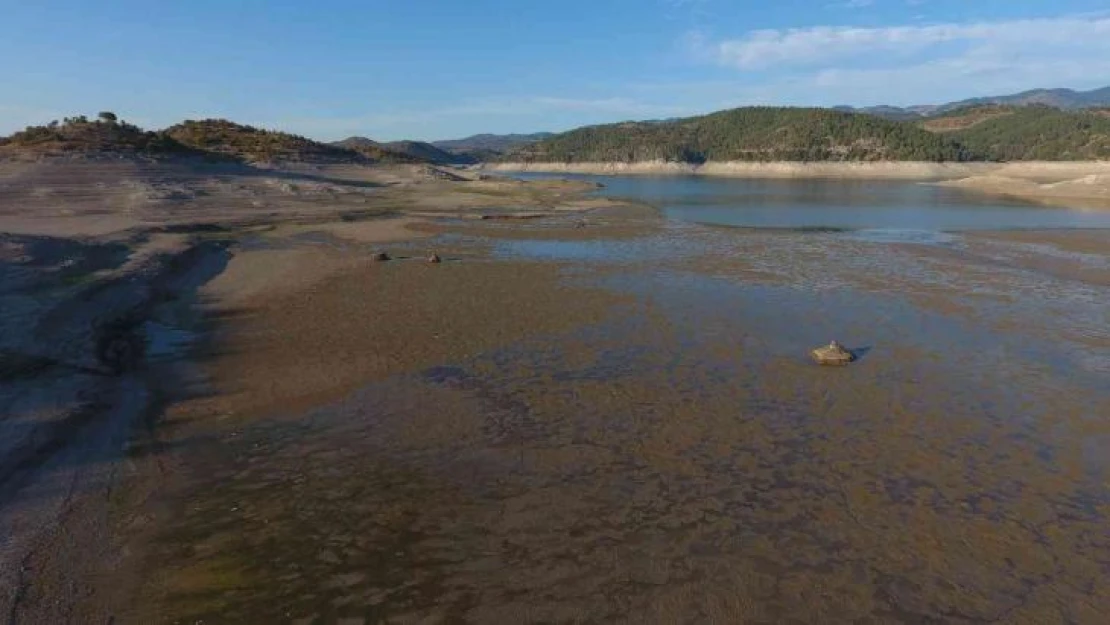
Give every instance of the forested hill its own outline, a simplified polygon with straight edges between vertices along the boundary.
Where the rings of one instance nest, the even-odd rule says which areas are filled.
[[[987,105],[971,107],[942,115],[921,123],[923,127],[951,138],[973,153],[987,155],[990,159],[1002,161],[1029,160],[1048,160],[1052,161],[1110,159],[1110,111],[1103,109],[1080,111],[1065,111],[1047,106],[1007,106]]]
[[[13,156],[83,155],[88,156],[111,155],[132,155],[152,157],[195,156],[204,154],[164,134],[144,130],[119,118],[112,112],[101,112],[98,118],[91,120],[84,116],[77,116],[39,126],[31,126],[8,137],[0,137],[0,158]]]
[[[656,122],[633,122],[587,127],[560,134],[525,147],[510,155],[505,159],[544,162],[613,162],[664,161],[695,163],[710,161],[952,161],[972,160],[985,157],[963,147],[947,135],[929,132],[911,123],[892,121],[869,115],[814,108],[749,107],[723,111],[703,116]]]
[[[188,120],[163,130],[164,135],[193,149],[249,161],[294,161],[351,163],[364,161],[365,157],[356,151],[322,143],[300,136],[278,131],[268,130],[220,119]]]

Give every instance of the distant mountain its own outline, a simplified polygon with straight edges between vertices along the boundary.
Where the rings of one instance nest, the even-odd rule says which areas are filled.
[[[187,120],[164,130],[162,134],[188,147],[205,152],[223,155],[250,162],[291,162],[346,163],[367,162],[366,157],[353,150],[318,142],[301,136],[244,125],[221,119]]]
[[[528,134],[507,134],[503,135],[491,134],[480,134],[460,139],[433,141],[432,145],[443,150],[454,153],[493,152],[506,152],[521,146],[530,144],[551,137],[554,133],[544,132]]]
[[[332,145],[357,150],[364,153],[378,152],[391,154],[411,162],[418,162],[436,164],[470,164],[478,161],[465,154],[456,154],[443,150],[428,142],[410,141],[378,142],[364,137],[355,136],[330,144]]]
[[[894,121],[913,121],[921,118],[920,114],[907,109],[891,106],[882,105],[878,106],[858,108],[848,106],[836,106],[833,110],[851,113],[862,113],[871,115]]]
[[[539,162],[630,162],[658,160],[691,163],[710,161],[882,161],[892,160],[959,161],[986,157],[968,151],[946,136],[924,130],[911,123],[893,121],[870,115],[814,108],[746,107],[701,116],[658,122],[627,122],[582,128],[553,136],[510,153],[503,159]]]
[[[434,164],[465,164],[477,162],[465,154],[457,154],[442,149],[431,143],[418,141],[397,141],[381,144],[388,149],[403,154]]]
[[[1044,105],[1065,110],[1074,110],[1110,106],[1110,87],[1087,91],[1077,91],[1069,89],[1035,89],[1012,95],[969,99],[941,105],[929,113],[932,115],[971,106],[987,104],[995,104],[1019,106],[1038,105]]]
[[[382,144],[367,138],[356,136],[332,143],[331,145],[355,151],[376,162],[389,163],[420,163],[427,161],[405,153],[393,150]]]
[[[1050,89],[1035,89],[1009,95],[972,98],[948,103],[905,107],[887,106],[860,107],[840,106],[835,110],[866,113],[893,120],[904,121],[925,117],[930,117],[965,108],[990,104],[1016,106],[1044,105],[1064,110],[1078,110],[1110,106],[1110,87],[1087,91],[1078,91],[1064,88]]]

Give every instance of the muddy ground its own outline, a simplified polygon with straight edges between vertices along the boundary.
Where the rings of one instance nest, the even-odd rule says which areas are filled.
[[[5,237],[5,352],[34,360],[4,368],[8,432],[39,418],[53,442],[10,446],[33,459],[6,464],[1,521],[24,532],[4,543],[4,572],[16,581],[4,607],[12,622],[220,623],[831,622],[1101,623],[1110,605],[1105,580],[1110,571],[1110,385],[1110,234],[1101,231],[978,233],[931,244],[873,243],[843,233],[733,230],[667,222],[649,209],[592,205],[569,189],[497,187],[502,209],[471,205],[445,216],[451,190],[417,198],[420,183],[407,178],[412,195],[386,217],[289,212],[278,224],[239,219],[226,228],[150,235],[146,224],[80,242],[89,273],[67,274],[60,251],[35,257],[35,238]],[[147,340],[169,327],[187,331],[192,340],[119,372],[98,372],[91,335],[64,331],[90,295],[77,289],[124,276],[159,285],[141,300]],[[62,405],[52,418],[34,391],[54,383],[80,399],[93,387],[105,406],[145,396],[143,417],[75,417]],[[832,337],[855,349],[859,361],[841,370],[815,367],[805,354]],[[61,348],[33,353],[19,327],[40,328]],[[494,212],[527,220],[476,219]]]

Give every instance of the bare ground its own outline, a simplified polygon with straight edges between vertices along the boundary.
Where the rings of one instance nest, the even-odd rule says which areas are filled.
[[[151,429],[164,405],[214,392],[203,375],[180,358],[208,324],[201,312],[209,299],[230,307],[262,293],[295,291],[368,259],[374,245],[428,237],[414,227],[429,221],[403,213],[423,205],[447,206],[455,218],[564,210],[586,186],[579,183],[529,185],[415,166],[262,169],[196,162],[64,161],[0,163],[0,380],[0,537],[0,612],[11,623],[102,622],[127,602],[138,581],[127,557],[153,518],[143,507],[159,508],[159,494],[173,479],[166,468],[172,460]],[[356,248],[351,254],[320,253],[335,243]],[[222,277],[201,293],[196,289],[217,275]]]

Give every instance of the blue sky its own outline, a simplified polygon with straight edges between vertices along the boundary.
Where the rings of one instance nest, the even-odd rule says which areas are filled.
[[[748,104],[820,105],[919,104],[1042,87],[1094,88],[1110,85],[1110,11],[1105,0],[811,0],[405,0],[141,0],[1,0],[0,133],[72,114],[113,110],[126,119],[155,129],[185,118],[223,117],[330,140],[357,134],[385,140],[451,138],[481,132],[560,130],[591,123],[693,114]]]

